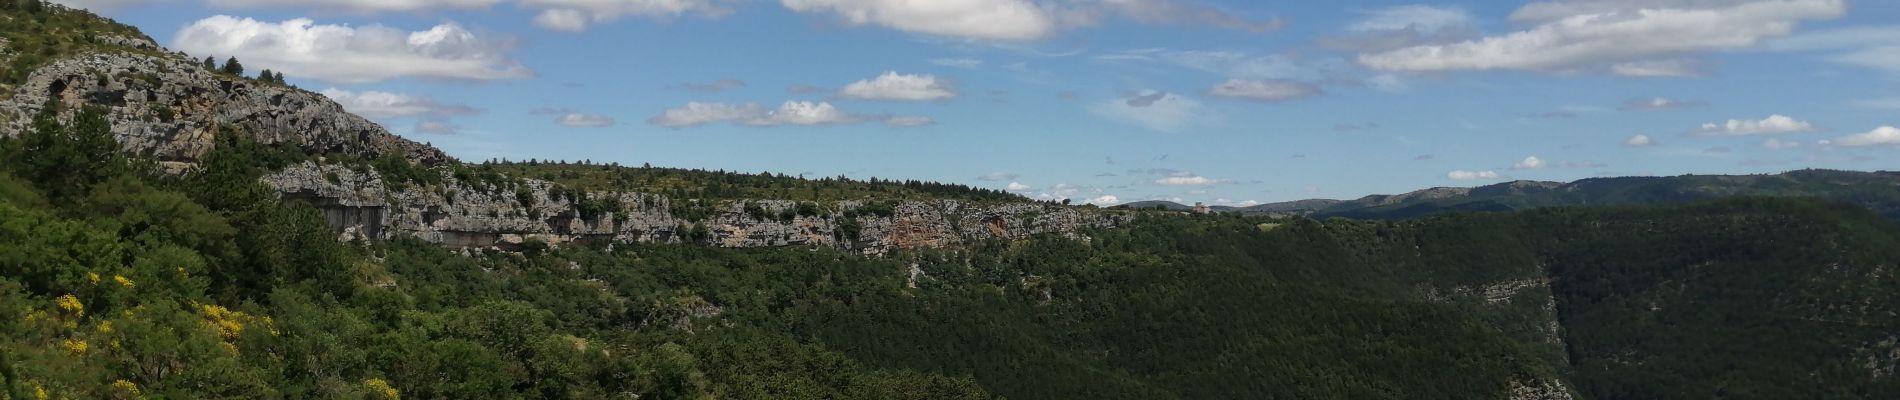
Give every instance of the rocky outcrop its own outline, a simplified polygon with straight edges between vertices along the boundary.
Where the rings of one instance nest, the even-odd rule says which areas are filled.
[[[1561,381],[1553,380],[1543,380],[1528,384],[1514,380],[1510,382],[1509,392],[1506,398],[1510,400],[1571,400],[1575,398],[1570,391]]]
[[[528,180],[498,183],[464,182],[443,171],[443,184],[428,187],[386,184],[377,172],[308,162],[266,176],[262,180],[292,200],[309,202],[320,210],[345,239],[384,239],[408,235],[453,248],[482,249],[511,249],[532,241],[556,245],[579,241],[689,243],[738,248],[808,245],[836,247],[874,255],[900,249],[937,248],[990,239],[1015,240],[1037,235],[1056,235],[1080,239],[1084,230],[1117,227],[1131,222],[1134,214],[1114,211],[1091,211],[1034,203],[971,204],[953,200],[908,201],[876,207],[853,200],[814,205],[802,213],[798,202],[775,200],[704,201],[643,193],[588,193],[585,197],[619,204],[618,210],[588,215],[574,199],[546,181]],[[691,218],[676,213],[688,209],[704,211]]]
[[[281,85],[270,84],[214,72],[180,54],[163,53],[157,45],[144,38],[105,36],[96,39],[102,43],[124,47],[126,51],[102,51],[56,61],[35,71],[13,89],[13,96],[0,101],[0,134],[11,134],[29,128],[32,117],[55,98],[69,110],[85,105],[106,107],[118,139],[127,151],[175,165],[193,163],[213,149],[214,135],[224,130],[247,134],[264,143],[291,143],[311,154],[340,154],[372,159],[391,153],[425,164],[439,164],[451,159],[436,148],[397,137],[375,123],[344,111],[341,106],[320,94]]]

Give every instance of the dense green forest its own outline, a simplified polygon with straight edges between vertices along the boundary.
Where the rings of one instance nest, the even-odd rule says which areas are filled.
[[[30,130],[0,146],[0,398],[879,398],[1234,398],[1239,399],[1502,398],[1515,387],[1562,381],[1581,398],[1895,398],[1896,338],[1900,227],[1859,207],[1814,199],[1735,199],[1687,206],[1450,215],[1403,221],[1316,220],[1153,214],[1124,229],[1093,232],[1091,241],[1048,238],[902,253],[874,259],[825,248],[729,249],[648,243],[461,256],[411,238],[384,243],[338,242],[313,208],[280,201],[257,177],[294,155],[228,133],[196,173],[172,177],[119,154],[99,110],[79,110],[69,122],[41,115]]]
[[[995,202],[1028,202],[1027,198],[999,190],[972,187],[964,185],[912,180],[890,180],[875,178],[860,180],[842,176],[813,178],[796,177],[766,172],[751,174],[737,172],[653,167],[649,165],[627,167],[612,163],[598,164],[584,160],[579,162],[530,160],[526,161],[491,160],[468,168],[499,173],[509,176],[546,180],[565,187],[585,191],[619,191],[635,188],[648,192],[669,195],[676,198],[709,199],[773,199],[805,201],[924,199],[952,199]]]

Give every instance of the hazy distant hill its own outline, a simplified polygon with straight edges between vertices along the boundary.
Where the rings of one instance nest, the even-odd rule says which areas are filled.
[[[1249,215],[1300,215],[1316,217],[1385,218],[1407,218],[1449,212],[1472,211],[1501,211],[1556,207],[1676,204],[1727,197],[1743,196],[1828,198],[1861,205],[1890,218],[1900,218],[1900,172],[1862,172],[1827,170],[1801,170],[1771,175],[1688,175],[1672,177],[1626,177],[1585,179],[1569,183],[1520,181],[1470,188],[1440,187],[1396,195],[1375,195],[1348,201],[1326,200],[1305,200],[1240,208],[1235,211]]]

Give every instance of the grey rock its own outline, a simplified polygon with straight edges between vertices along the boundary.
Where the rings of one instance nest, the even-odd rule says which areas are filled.
[[[826,246],[878,255],[901,249],[937,248],[990,239],[1016,240],[1044,234],[1085,240],[1085,230],[1113,228],[1133,222],[1133,213],[1103,210],[1091,211],[1036,203],[1009,203],[975,206],[952,200],[908,201],[895,204],[889,216],[851,213],[865,205],[852,200],[818,205],[823,214],[780,218],[799,203],[781,200],[740,200],[717,202],[696,199],[676,200],[659,194],[593,192],[589,198],[618,198],[622,210],[586,216],[568,198],[555,195],[552,183],[531,179],[495,186],[459,181],[444,171],[442,184],[429,187],[386,184],[377,173],[307,161],[261,178],[291,200],[308,202],[322,210],[333,227],[377,239],[412,236],[453,248],[512,248],[533,240],[556,246],[578,241],[683,243],[690,242],[719,247],[740,248],[795,246]],[[675,201],[683,205],[703,204],[713,211],[710,217],[693,221],[672,214]],[[690,238],[695,225],[706,228],[705,238]],[[528,193],[532,204],[521,204],[517,191]],[[748,208],[765,211],[762,216],[746,212]]]

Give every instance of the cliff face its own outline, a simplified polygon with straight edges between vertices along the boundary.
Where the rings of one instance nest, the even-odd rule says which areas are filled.
[[[9,134],[29,128],[33,117],[52,98],[68,106],[94,105],[107,108],[116,136],[128,152],[155,159],[177,169],[193,164],[212,149],[216,130],[235,127],[265,143],[291,142],[311,153],[345,154],[368,159],[393,153],[423,164],[437,164],[452,160],[438,149],[397,137],[371,121],[344,111],[340,105],[317,93],[215,73],[180,54],[167,53],[145,38],[103,37],[99,40],[125,50],[96,52],[56,61],[33,72],[25,81],[13,88],[13,96],[0,101],[0,131]]]
[[[952,200],[898,202],[886,213],[861,212],[867,205],[856,200],[819,204],[817,213],[797,214],[798,202],[775,200],[712,202],[641,193],[589,193],[590,198],[614,197],[621,210],[588,215],[567,196],[559,195],[551,183],[529,179],[506,186],[458,181],[445,173],[442,185],[426,188],[410,185],[386,185],[376,171],[360,171],[340,166],[306,162],[262,178],[292,200],[307,201],[323,211],[331,223],[342,231],[342,239],[414,236],[449,247],[510,249],[532,240],[555,245],[579,241],[690,243],[737,248],[806,245],[829,246],[876,255],[899,249],[935,248],[988,239],[1019,239],[1035,235],[1052,234],[1081,239],[1080,230],[1118,227],[1132,221],[1133,213],[1090,211],[1032,203],[974,205]],[[705,218],[687,219],[674,211],[688,207],[710,211]]]

